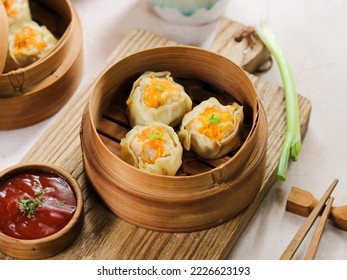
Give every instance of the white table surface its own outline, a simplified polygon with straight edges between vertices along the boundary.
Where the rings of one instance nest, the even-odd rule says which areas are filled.
[[[231,0],[224,16],[248,25],[255,25],[263,14],[267,18],[272,29],[280,42],[292,68],[298,92],[311,100],[313,108],[309,128],[298,161],[290,164],[287,181],[283,182],[276,182],[231,253],[229,259],[257,259],[268,260],[277,260],[305,219],[285,211],[285,203],[291,187],[296,186],[307,189],[319,198],[335,177],[341,180],[333,194],[335,200],[334,205],[347,205],[347,109],[347,79],[345,68],[347,64],[347,0],[291,0]],[[217,27],[217,23],[197,27],[172,25],[158,18],[151,9],[147,1],[141,0],[118,1],[114,0],[72,0],[82,21],[84,40],[84,74],[80,89],[99,70],[105,60],[124,37],[131,31],[137,28],[143,28],[182,43],[207,47]],[[0,170],[19,162],[26,153],[48,127],[55,117],[26,128],[8,131],[0,131]],[[323,235],[316,258],[325,260],[334,259],[347,260],[347,232],[337,229],[329,222]],[[281,78],[276,65],[262,77],[281,86]],[[309,242],[306,238],[294,258],[302,259]]]

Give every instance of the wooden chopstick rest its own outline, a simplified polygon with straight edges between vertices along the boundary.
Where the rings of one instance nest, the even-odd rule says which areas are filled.
[[[330,212],[331,211],[334,198],[330,197],[325,207],[320,220],[313,235],[307,251],[304,259],[307,260],[313,260],[316,254],[323,232],[329,216]]]
[[[329,187],[308,217],[304,222],[296,234],[283,253],[280,258],[280,260],[288,260],[292,259],[292,258],[302,242],[318,216],[325,205],[328,199],[336,186],[339,180],[335,179],[334,180]]]
[[[305,190],[301,189],[297,187],[292,187],[287,200],[286,209],[288,211],[295,214],[307,217],[318,203],[318,200],[309,192]],[[332,207],[330,213],[329,218],[333,223],[337,227],[343,230],[347,231],[347,205],[342,206]]]

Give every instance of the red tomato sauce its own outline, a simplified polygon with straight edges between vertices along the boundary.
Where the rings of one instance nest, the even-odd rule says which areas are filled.
[[[20,239],[27,239],[29,240],[41,238],[54,234],[64,227],[71,219],[76,209],[76,199],[73,191],[67,181],[58,175],[54,173],[36,170],[25,170],[14,174],[8,178],[0,179],[0,232],[9,236]],[[30,207],[31,211],[28,211],[28,204]]]

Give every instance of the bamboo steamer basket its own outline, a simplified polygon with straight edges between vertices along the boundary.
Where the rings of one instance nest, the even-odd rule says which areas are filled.
[[[108,208],[121,218],[135,225],[154,230],[173,232],[187,232],[211,228],[224,222],[238,214],[252,202],[260,189],[265,172],[267,137],[267,122],[264,110],[249,79],[241,68],[223,56],[195,47],[174,46],[146,50],[127,57],[110,67],[97,82],[84,113],[81,126],[81,143],[85,170],[90,181]],[[146,173],[124,162],[120,157],[120,141],[130,129],[126,114],[126,100],[131,90],[132,84],[144,71],[165,71],[170,71],[175,79],[182,83],[195,104],[214,95],[222,103],[226,104],[236,99],[243,106],[245,117],[243,144],[236,152],[216,160],[203,160],[191,152],[184,152],[182,166],[175,177]]]
[[[58,42],[54,49],[44,57],[26,67],[2,73],[0,77],[0,130],[20,128],[37,123],[50,117],[60,110],[63,105],[68,101],[77,87],[81,79],[83,62],[82,55],[82,33],[80,21],[70,1],[66,0],[34,0],[30,2],[30,7],[33,19],[42,25],[46,25],[51,32],[59,38]]]
[[[76,209],[70,221],[59,231],[49,236],[42,238],[30,240],[18,239],[4,234],[0,232],[0,251],[1,251],[9,256],[19,259],[41,259],[50,257],[55,255],[62,251],[72,243],[78,236],[82,228],[84,219],[83,200],[82,192],[80,186],[73,176],[63,169],[55,165],[41,162],[33,162],[29,163],[21,163],[10,167],[0,172],[0,180],[5,180],[14,174],[20,171],[39,170],[56,174],[62,177],[70,186],[75,194],[76,202]]]

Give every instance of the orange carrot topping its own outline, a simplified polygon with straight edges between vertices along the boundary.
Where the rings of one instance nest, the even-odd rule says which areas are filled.
[[[145,88],[144,93],[144,98],[146,106],[150,108],[157,108],[166,104],[168,99],[172,97],[176,91],[179,91],[179,87],[170,81],[169,80],[156,78],[153,73],[153,75],[149,85]]]
[[[226,110],[222,110],[215,108],[206,108],[204,112],[198,116],[198,120],[203,124],[198,130],[199,133],[204,135],[214,140],[222,140],[223,136],[222,133],[232,126],[233,126],[236,120],[234,116],[230,111]]]
[[[15,0],[3,0],[3,3],[6,10],[8,16],[11,17],[15,17],[17,15],[17,11],[13,6],[13,4],[17,1]]]
[[[161,158],[164,152],[164,147],[165,139],[163,139],[164,130],[162,127],[158,126],[154,126],[143,130],[139,138],[142,142],[144,142],[142,145],[142,154],[144,161],[149,163],[153,163],[159,158]]]
[[[21,31],[16,34],[14,40],[15,54],[17,54],[21,52],[21,50],[32,47],[37,47],[41,53],[43,49],[46,45],[46,43],[44,42],[42,37],[33,27],[29,26],[24,26]]]

